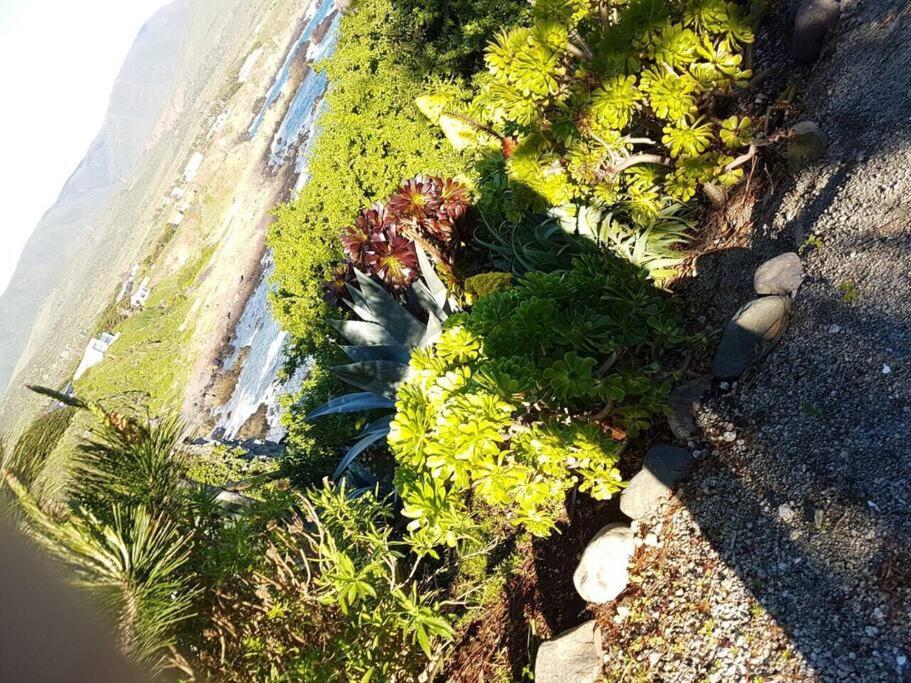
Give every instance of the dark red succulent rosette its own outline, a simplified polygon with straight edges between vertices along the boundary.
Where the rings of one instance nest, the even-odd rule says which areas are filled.
[[[439,208],[441,202],[433,179],[417,176],[417,177],[402,183],[390,197],[387,204],[391,213],[398,218],[413,218],[419,220],[435,214]]]
[[[408,286],[419,274],[419,268],[416,250],[414,243],[399,234],[397,226],[393,224],[388,227],[381,233],[374,235],[366,255],[366,263],[371,273],[376,275],[388,286],[394,289],[401,289]]]
[[[330,278],[323,284],[324,296],[324,300],[329,304],[333,306],[342,307],[344,300],[350,300],[350,294],[346,285],[355,283],[356,279],[353,266],[350,262],[339,265],[330,272]]]
[[[382,204],[376,203],[370,207],[362,210],[356,218],[354,224],[344,230],[341,239],[347,257],[355,265],[361,267],[365,266],[367,253],[374,238],[394,222],[394,218]]]
[[[438,177],[435,181],[440,202],[440,208],[439,212],[454,222],[463,216],[466,212],[469,205],[469,199],[468,190],[466,186],[450,178],[443,179]]]

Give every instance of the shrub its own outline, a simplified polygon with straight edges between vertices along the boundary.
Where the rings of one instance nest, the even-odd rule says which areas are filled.
[[[486,43],[496,30],[521,23],[529,15],[529,3],[525,0],[400,0],[395,3],[396,8],[391,27],[393,38],[401,50],[401,59],[405,65],[420,73],[432,74],[445,78],[453,76],[470,76],[483,65],[483,51]]]
[[[325,488],[295,501],[304,514],[274,526],[267,536],[264,555],[255,571],[240,576],[219,591],[205,617],[206,629],[195,645],[199,673],[214,680],[274,680],[365,681],[416,680],[434,658],[441,644],[452,637],[452,629],[433,592],[425,590],[400,566],[407,546],[393,539],[388,521],[392,511],[369,493],[352,499],[343,488]]]
[[[403,501],[403,514],[410,518],[410,540],[418,552],[431,552],[437,544],[455,545],[471,532],[470,507],[472,496],[506,513],[513,523],[541,536],[551,532],[566,492],[576,486],[602,500],[621,488],[616,464],[625,438],[648,427],[652,415],[661,410],[668,387],[657,379],[650,351],[679,342],[679,333],[666,301],[652,289],[643,276],[626,265],[598,256],[578,260],[570,273],[529,273],[514,287],[482,297],[470,313],[453,316],[435,346],[413,351],[408,378],[400,386],[388,441],[397,459],[396,488]],[[587,419],[573,421],[571,415],[587,415]]]
[[[439,124],[458,148],[502,149],[510,181],[525,188],[525,200],[538,205],[590,204],[609,208],[621,225],[632,224],[631,231],[647,227],[670,205],[690,200],[701,184],[733,185],[743,175],[734,151],[750,144],[750,121],[733,116],[724,119],[725,99],[751,76],[742,66],[741,49],[754,38],[742,8],[724,0],[633,0],[629,2],[594,2],[570,0],[538,0],[530,26],[500,32],[486,51],[487,72],[479,76],[480,94],[467,106],[444,93],[418,101],[427,115]]]

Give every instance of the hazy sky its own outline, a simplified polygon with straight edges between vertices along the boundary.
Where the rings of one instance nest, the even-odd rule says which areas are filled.
[[[151,14],[169,0],[0,0],[0,187],[0,295],[6,289],[24,245],[43,213],[53,204],[64,183],[80,161],[102,123],[114,79],[140,27]]]

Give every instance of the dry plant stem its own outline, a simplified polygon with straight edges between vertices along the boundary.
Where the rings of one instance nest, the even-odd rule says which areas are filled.
[[[600,19],[605,30],[610,29],[610,20],[607,3],[603,1],[599,3],[599,7]]]
[[[606,418],[613,411],[614,407],[614,402],[611,400],[603,407],[601,411],[594,416],[593,416],[592,420],[597,422]]]
[[[443,114],[457,119],[477,130],[496,138],[502,142],[505,138],[492,128],[483,124],[468,116],[454,111],[447,111]]]
[[[628,157],[618,164],[612,166],[607,169],[608,175],[615,175],[632,166],[646,163],[670,166],[673,162],[671,158],[662,156],[658,154],[641,153]]]

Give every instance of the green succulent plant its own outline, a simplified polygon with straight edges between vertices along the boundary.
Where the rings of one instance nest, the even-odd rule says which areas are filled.
[[[436,546],[454,546],[472,533],[474,506],[481,503],[502,512],[504,518],[538,536],[552,532],[567,492],[575,487],[599,499],[609,498],[623,486],[616,466],[627,435],[638,435],[662,409],[668,386],[657,378],[656,368],[650,361],[652,345],[674,345],[681,339],[666,301],[640,272],[615,258],[600,254],[578,259],[571,271],[525,274],[513,286],[482,297],[470,312],[451,315],[436,343],[413,351],[408,374],[397,390],[395,414],[387,440],[397,462],[395,485],[408,518],[409,542],[420,553],[433,553]]]
[[[435,123],[447,123],[443,131],[462,146],[474,146],[482,156],[502,148],[508,178],[552,207],[589,206],[610,214],[624,230],[616,230],[610,242],[618,253],[650,266],[651,271],[668,271],[675,263],[667,233],[652,225],[665,211],[690,200],[705,183],[728,188],[743,178],[742,159],[727,152],[750,144],[751,121],[734,116],[720,122],[715,103],[732,94],[752,76],[741,56],[745,46],[753,41],[751,19],[739,4],[722,0],[609,0],[598,3],[578,0],[540,0],[533,5],[531,24],[498,33],[487,49],[487,72],[478,75],[481,91],[469,104],[441,94],[424,111]]]

